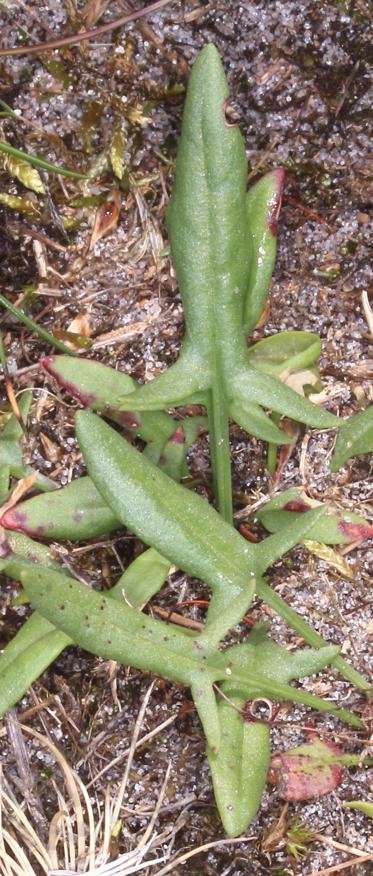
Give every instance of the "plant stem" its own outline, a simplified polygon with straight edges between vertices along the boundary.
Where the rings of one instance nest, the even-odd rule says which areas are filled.
[[[0,107],[2,107],[5,112],[13,118],[19,121],[19,117],[14,111],[4,100],[0,98]]]
[[[211,401],[207,408],[211,459],[213,476],[213,484],[219,513],[229,523],[233,525],[231,466],[229,440],[229,425],[228,412],[223,384],[219,388],[217,380],[209,393]]]
[[[13,304],[4,296],[0,293],[0,303],[29,328],[57,349],[70,356],[75,356],[76,352],[66,346],[63,342],[58,340],[51,334],[36,323],[21,310]]]
[[[81,179],[85,179],[85,175],[77,172],[60,167],[31,154],[27,153],[12,146],[5,142],[0,140],[0,152],[6,153],[11,155],[30,164],[43,169],[63,176]]]

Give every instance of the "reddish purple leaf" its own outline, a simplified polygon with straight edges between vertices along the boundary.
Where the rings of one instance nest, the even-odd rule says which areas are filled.
[[[344,774],[344,767],[342,761],[345,753],[332,742],[315,737],[311,741],[282,753],[275,754],[272,758],[268,778],[269,783],[277,786],[279,794],[283,799],[290,801],[300,801],[324,795],[330,792],[342,782]]]
[[[350,538],[351,542],[360,541],[373,537],[373,525],[367,524],[350,522],[346,520],[341,520],[338,524],[338,528],[344,536]]]

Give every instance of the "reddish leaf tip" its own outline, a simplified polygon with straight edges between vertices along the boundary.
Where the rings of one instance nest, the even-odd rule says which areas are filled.
[[[275,236],[277,236],[278,230],[278,222],[281,206],[286,173],[285,168],[277,168],[271,172],[275,181],[275,188],[271,199],[269,205],[267,216],[267,223],[269,231]]]
[[[373,525],[367,524],[350,522],[346,520],[341,520],[338,524],[338,528],[345,538],[349,538],[351,542],[360,541],[373,537]]]
[[[311,506],[299,500],[291,500],[284,505],[283,510],[288,511],[303,513],[309,511]]]
[[[184,444],[185,442],[185,435],[184,430],[182,426],[179,426],[174,432],[169,439],[171,443],[180,444]]]
[[[59,386],[79,401],[84,406],[88,406],[94,404],[98,398],[95,394],[82,391],[70,381],[67,381],[55,366],[55,362],[58,357],[51,356],[47,356],[40,359],[41,366],[55,379]]]
[[[13,509],[9,509],[9,510],[5,512],[0,520],[0,525],[7,529],[23,532],[27,531],[27,514]]]
[[[53,355],[50,355],[46,356],[42,356],[39,361],[41,366],[47,370],[47,372],[52,365],[52,364],[55,360],[56,357]]]

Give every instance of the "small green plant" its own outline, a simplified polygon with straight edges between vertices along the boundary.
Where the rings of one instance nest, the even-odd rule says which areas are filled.
[[[283,384],[284,376],[313,366],[321,347],[316,334],[289,332],[246,349],[246,334],[254,328],[265,302],[275,255],[275,236],[283,179],[282,169],[267,175],[246,195],[247,166],[241,133],[226,123],[224,110],[228,87],[216,48],[207,45],[199,55],[190,78],[174,188],[167,221],[186,316],[186,334],[178,363],[150,384],[140,387],[130,378],[94,362],[63,356],[45,358],[42,364],[70,394],[147,444],[142,454],[94,412],[79,411],[76,418],[76,434],[89,475],[54,493],[36,496],[4,512],[1,522],[8,531],[1,543],[1,569],[21,581],[35,611],[0,656],[0,713],[8,709],[63,648],[74,642],[100,656],[189,685],[203,727],[217,804],[226,832],[233,837],[245,829],[258,810],[269,764],[269,724],[247,712],[248,701],[259,698],[296,701],[329,712],[356,727],[363,726],[355,715],[289,684],[330,664],[363,690],[370,686],[339,654],[338,646],[328,644],[273,591],[263,576],[268,566],[310,534],[324,540],[353,540],[337,528],[341,518],[325,523],[323,506],[275,522],[273,534],[258,544],[250,544],[233,528],[229,444],[229,417],[256,437],[277,445],[288,440],[277,424],[282,415],[322,428],[339,427],[341,422]],[[84,587],[50,558],[49,550],[28,536],[85,539],[108,532],[124,524],[150,548],[131,565],[107,595]],[[171,563],[206,582],[212,593],[204,629],[199,635],[153,619],[139,610],[163,585]],[[248,610],[255,593],[292,626],[311,647],[291,653],[270,641],[263,625],[256,625],[244,643],[232,646],[223,641]],[[202,427],[209,430],[214,488],[219,513],[196,493],[177,482],[187,473],[187,452]],[[208,417],[175,420],[165,409],[189,403],[204,405]],[[288,514],[282,504],[267,513]]]

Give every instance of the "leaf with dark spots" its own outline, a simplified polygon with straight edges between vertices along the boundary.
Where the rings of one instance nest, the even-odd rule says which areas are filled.
[[[275,754],[272,758],[268,778],[269,783],[277,786],[279,794],[283,799],[290,801],[300,801],[322,796],[331,792],[342,782],[344,775],[344,767],[343,763],[344,753],[339,747],[332,742],[317,738],[296,748],[280,753]]]

